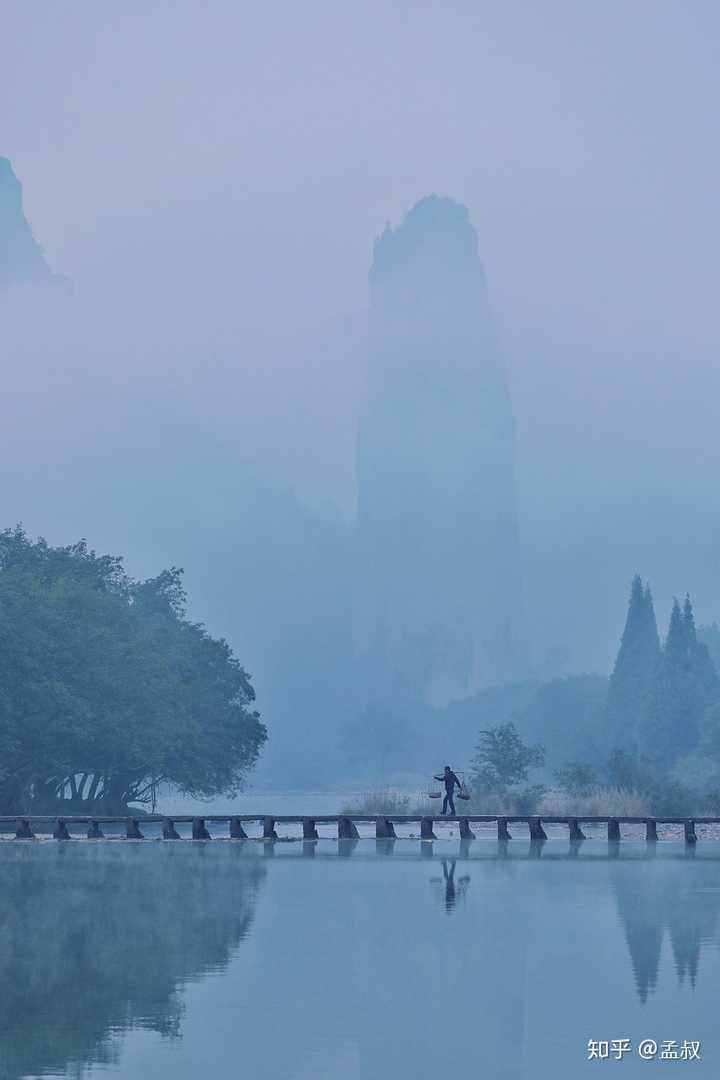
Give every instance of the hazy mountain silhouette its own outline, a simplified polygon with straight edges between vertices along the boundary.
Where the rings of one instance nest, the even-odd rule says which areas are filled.
[[[70,286],[66,279],[52,273],[45,259],[42,249],[33,236],[31,228],[24,214],[22,196],[22,187],[14,172],[10,160],[0,156],[0,290],[15,285],[39,285],[56,287],[67,290]]]
[[[384,695],[394,699],[421,698],[435,705],[517,677],[524,665],[519,640],[521,609],[514,473],[515,428],[501,355],[492,325],[477,237],[465,206],[433,195],[419,201],[396,230],[388,227],[376,242],[370,277],[371,311],[368,386],[357,451],[359,562],[356,644]]]

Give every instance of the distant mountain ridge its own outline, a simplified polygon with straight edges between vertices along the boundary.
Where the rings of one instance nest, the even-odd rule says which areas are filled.
[[[31,228],[24,214],[22,198],[22,186],[15,174],[9,159],[0,156],[0,290],[17,285],[39,285],[57,287],[69,290],[69,282],[64,277],[52,273],[47,263],[42,249],[33,236]]]

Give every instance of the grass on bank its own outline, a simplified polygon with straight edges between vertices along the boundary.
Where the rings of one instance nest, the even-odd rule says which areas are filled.
[[[518,805],[518,799],[512,796],[502,797],[496,795],[484,797],[474,795],[470,802],[455,801],[458,814],[532,814],[552,816],[599,816],[640,817],[653,815],[652,801],[647,794],[617,787],[605,787],[584,795],[573,795],[557,789],[547,789],[533,806]],[[341,813],[351,815],[399,815],[438,816],[442,807],[442,799],[430,799],[425,796],[404,794],[386,788],[361,794],[342,806]],[[698,805],[692,812],[698,813],[706,809],[698,799]]]
[[[563,791],[549,790],[542,796],[537,807],[537,813],[552,816],[575,816],[580,815],[597,816],[642,817],[651,815],[650,800],[647,795],[634,791],[629,791],[610,786],[585,795],[575,796]]]
[[[418,795],[413,796],[396,792],[388,789],[371,792],[363,793],[344,805],[341,809],[341,814],[378,815],[412,815],[433,816],[439,812],[442,807],[442,800],[434,800]]]

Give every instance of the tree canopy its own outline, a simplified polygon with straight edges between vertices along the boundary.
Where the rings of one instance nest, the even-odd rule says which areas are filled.
[[[480,731],[475,757],[472,763],[472,783],[478,790],[503,796],[517,793],[517,785],[527,781],[529,769],[543,765],[545,758],[545,748],[538,744],[527,746],[522,740],[514,724],[510,722]],[[530,796],[539,795],[541,788],[520,793]]]
[[[644,586],[640,576],[636,576],[632,583],[627,616],[621,642],[610,681],[606,709],[606,731],[613,748],[633,746],[636,728],[646,709],[649,692],[658,667],[661,652],[652,596],[648,585]]]
[[[53,808],[60,802],[73,809],[100,805],[109,813],[121,811],[129,802],[153,802],[159,785],[169,783],[185,794],[204,796],[237,792],[267,736],[257,712],[250,708],[255,696],[249,677],[224,640],[211,638],[203,626],[186,619],[182,571],[174,567],[145,582],[133,581],[125,572],[120,557],[94,554],[84,541],[65,547],[51,547],[42,539],[32,542],[20,527],[0,533],[0,768],[0,812]]]
[[[683,608],[674,600],[667,636],[648,695],[646,706],[639,728],[639,737],[645,754],[662,769],[666,769],[697,746],[705,712],[718,698],[719,686],[717,673],[706,646],[698,640],[690,598],[686,597]]]

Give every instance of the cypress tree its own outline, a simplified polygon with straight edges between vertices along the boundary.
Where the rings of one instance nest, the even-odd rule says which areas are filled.
[[[674,600],[667,637],[653,681],[641,727],[643,751],[661,771],[670,768],[677,759],[690,752],[697,744],[701,720],[708,707],[718,697],[718,676],[706,646],[698,641],[690,599],[687,595],[681,612],[678,600]]]
[[[640,576],[636,575],[632,583],[625,626],[610,682],[606,710],[606,730],[609,737],[609,750],[620,749],[633,752],[636,748],[636,731],[645,708],[647,698],[657,667],[660,654],[659,639],[652,598],[649,586],[644,586]]]
[[[683,625],[685,633],[688,651],[688,658],[693,682],[697,708],[703,713],[708,706],[717,700],[720,689],[720,682],[716,668],[709,651],[706,645],[698,639],[690,596],[686,595],[683,611]]]
[[[650,587],[647,583],[644,590],[644,603],[645,637],[647,652],[647,669],[653,675],[660,655],[660,642],[653,600]]]

